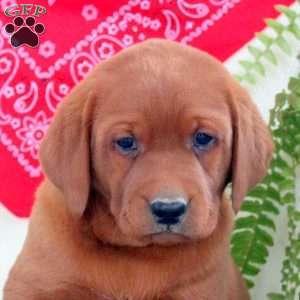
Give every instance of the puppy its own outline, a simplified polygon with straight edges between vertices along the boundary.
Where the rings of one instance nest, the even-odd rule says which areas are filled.
[[[248,300],[249,295],[241,277],[230,256],[230,234],[232,230],[234,213],[238,211],[245,194],[265,176],[272,153],[272,143],[270,134],[248,94],[229,74],[218,61],[207,54],[193,48],[168,41],[153,39],[136,45],[99,64],[70,94],[60,105],[40,149],[40,159],[46,178],[38,189],[25,245],[12,270],[5,288],[4,300],[155,300]],[[232,201],[224,198],[224,188],[232,181]]]

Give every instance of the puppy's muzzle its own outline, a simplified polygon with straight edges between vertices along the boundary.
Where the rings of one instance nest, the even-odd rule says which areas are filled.
[[[157,224],[166,225],[173,225],[181,223],[186,212],[187,208],[187,202],[184,198],[180,197],[174,198],[160,198],[158,197],[151,201],[150,205],[150,209],[153,216]]]

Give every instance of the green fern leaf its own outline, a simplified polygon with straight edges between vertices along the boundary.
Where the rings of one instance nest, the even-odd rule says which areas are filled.
[[[242,229],[254,226],[257,222],[257,218],[253,216],[250,216],[246,217],[242,217],[237,220],[235,226],[236,229]]]
[[[232,238],[232,243],[233,241],[234,246],[239,247],[244,247],[244,245],[249,244],[250,244],[252,240],[254,235],[252,231],[248,230],[244,230],[243,232],[235,232]]]
[[[235,248],[234,247],[231,251],[231,253],[234,258],[234,260],[237,266],[241,267],[243,264],[245,260],[245,257],[243,251],[239,251]]]
[[[276,200],[278,203],[280,200],[280,195],[279,191],[274,188],[271,186],[268,187],[268,191],[267,193],[268,197],[272,199],[272,200]]]
[[[280,34],[285,30],[285,26],[277,21],[272,19],[266,19],[265,21],[269,27],[270,27],[275,30],[278,34]]]
[[[268,299],[271,300],[286,300],[284,296],[285,295],[274,293],[271,293],[267,294]]]
[[[257,59],[262,55],[263,51],[255,47],[250,45],[249,47],[248,45],[248,48],[249,52],[253,55],[255,59]]]
[[[254,282],[248,279],[244,280],[246,281],[246,285],[249,289],[253,287],[254,286]]]
[[[258,224],[265,227],[272,229],[274,232],[276,228],[275,225],[274,221],[271,218],[264,214],[260,214],[259,218],[258,219]]]
[[[299,96],[295,95],[297,94],[291,94],[293,95],[289,95],[288,99],[292,107],[296,110],[300,110],[300,100]]]
[[[298,16],[298,15],[295,11],[288,7],[283,5],[276,5],[275,7],[277,11],[278,11],[282,13],[288,17],[288,19],[293,20],[297,18]]]
[[[299,80],[296,79],[298,78],[292,77],[289,82],[288,87],[289,91],[290,89],[292,93],[295,93],[300,95],[300,84]]]
[[[239,266],[249,288],[254,286],[253,278],[257,275],[262,265],[266,263],[269,253],[269,249],[273,244],[272,232],[276,230],[274,219],[279,213],[279,207],[286,207],[288,211],[289,245],[286,249],[286,258],[283,263],[281,287],[282,293],[269,293],[269,299],[276,300],[294,300],[295,292],[295,286],[300,286],[300,259],[297,255],[300,251],[300,236],[292,236],[293,232],[300,226],[300,215],[294,207],[295,199],[294,191],[295,187],[294,179],[295,161],[300,164],[300,73],[298,77],[289,81],[289,91],[283,91],[277,95],[274,108],[270,112],[270,123],[276,149],[268,174],[260,185],[249,192],[241,208],[242,212],[247,214],[237,218],[231,242],[232,255]],[[300,40],[300,33],[298,21],[299,14],[293,9],[281,5],[276,8],[287,16],[289,23],[284,25],[275,20],[268,19],[267,23],[277,34],[276,39],[264,32],[256,34],[258,40],[264,45],[264,49],[249,45],[248,49],[254,61],[244,61],[240,63],[246,71],[244,75],[240,76],[241,81],[255,83],[257,73],[263,76],[265,73],[264,58],[274,65],[278,64],[276,57],[271,48],[276,45],[287,54],[293,53],[284,36],[287,31]]]
[[[251,84],[255,84],[256,82],[255,78],[251,73],[247,72],[243,78],[245,79],[245,81],[249,82]]]
[[[283,203],[288,204],[290,204],[294,202],[295,197],[293,193],[288,193],[282,197],[282,199]]]
[[[273,172],[272,174],[272,178],[271,178],[273,182],[277,183],[277,184],[282,181],[285,180],[285,177],[284,177],[280,174],[276,172]]]
[[[282,50],[287,54],[291,54],[292,52],[292,51],[287,41],[281,36],[279,36],[275,41],[276,43],[281,49]]]
[[[279,156],[277,159],[272,161],[272,167],[281,169],[281,171],[288,169],[289,172],[291,169],[286,161],[282,159]],[[279,192],[278,195],[279,197]]]
[[[265,244],[269,246],[273,246],[274,244],[272,236],[270,234],[263,230],[258,227],[256,227],[255,231],[257,240],[258,240]]]
[[[270,201],[266,199],[264,199],[264,201],[262,203],[261,207],[263,211],[275,214],[276,215],[280,214],[279,213],[279,211],[277,207]]]
[[[288,29],[288,31],[292,33],[295,37],[296,39],[300,40],[300,31],[297,25],[293,23],[289,25],[287,29]]]
[[[279,189],[282,190],[289,190],[294,189],[294,181],[292,180],[287,180],[289,179],[282,181],[278,184]]]
[[[260,32],[255,34],[258,40],[259,40],[268,48],[270,47],[273,42],[273,39],[266,34],[267,33]]]
[[[265,257],[260,255],[261,254],[254,251],[251,251],[248,257],[248,260],[254,263],[261,265],[266,263],[266,259]]]
[[[271,109],[270,112],[269,120],[269,124],[273,124],[275,121],[276,115],[276,111],[273,109]]]
[[[268,255],[268,251],[266,246],[260,243],[257,243],[255,249],[252,250],[255,252],[256,252],[256,254],[261,256],[262,257],[266,258]]]
[[[280,93],[276,95],[275,102],[276,107],[281,108],[286,102],[286,94],[284,93]]]
[[[248,196],[252,197],[256,197],[260,198],[262,196],[266,196],[267,194],[266,186],[265,188],[263,185],[259,185],[257,186],[248,193]]]
[[[246,212],[255,213],[259,213],[260,209],[260,202],[256,201],[245,200],[242,205],[241,210]]]
[[[245,60],[241,60],[240,62],[239,60],[239,64],[247,71],[247,70],[252,68],[253,67],[253,63]]]
[[[277,65],[278,63],[276,57],[273,52],[270,49],[268,50],[264,53],[264,57],[271,63],[274,65]]]
[[[259,62],[257,62],[253,64],[253,69],[257,71],[260,75],[264,76],[265,74],[265,70],[263,64]]]
[[[243,272],[243,274],[247,275],[254,276],[258,274],[259,270],[258,268],[250,264],[248,264],[244,267]]]
[[[234,75],[234,77],[237,81],[242,82],[243,78],[243,76],[239,75]]]

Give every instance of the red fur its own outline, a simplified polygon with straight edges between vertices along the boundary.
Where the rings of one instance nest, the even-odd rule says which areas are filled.
[[[190,299],[205,300],[248,300],[249,296],[239,272],[231,259],[229,245],[234,215],[230,201],[223,196],[226,183],[232,180],[234,208],[238,209],[246,192],[265,176],[272,151],[272,142],[268,131],[247,93],[233,80],[220,63],[208,55],[193,48],[162,40],[150,40],[125,50],[111,59],[98,65],[91,74],[76,87],[58,108],[53,122],[41,146],[40,157],[46,179],[38,189],[27,238],[23,249],[11,273],[5,289],[5,300],[83,300],[87,299],[180,300]],[[153,234],[156,224],[149,210],[149,201],[162,192],[170,192],[182,195],[189,200],[189,208],[178,234]],[[113,140],[128,134],[135,135],[140,145],[138,156],[134,158],[123,155],[114,148]],[[209,150],[197,153],[193,150],[191,137],[198,128],[216,136],[217,141]]]

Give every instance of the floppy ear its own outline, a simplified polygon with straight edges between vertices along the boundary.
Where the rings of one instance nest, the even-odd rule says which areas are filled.
[[[80,84],[71,93],[59,106],[55,114],[54,119],[48,130],[46,135],[40,146],[40,160],[43,170],[49,179],[63,192],[66,203],[73,215],[78,217],[82,215],[87,205],[90,189],[90,142],[90,130],[93,107],[93,99],[87,88]]]
[[[261,181],[266,174],[271,158],[272,158],[273,146],[272,138],[268,128],[259,113],[255,105],[252,101],[248,93],[240,86],[237,83],[233,90],[232,101],[233,143],[232,161],[231,172],[233,207],[236,213],[239,209],[243,199],[248,191]]]

